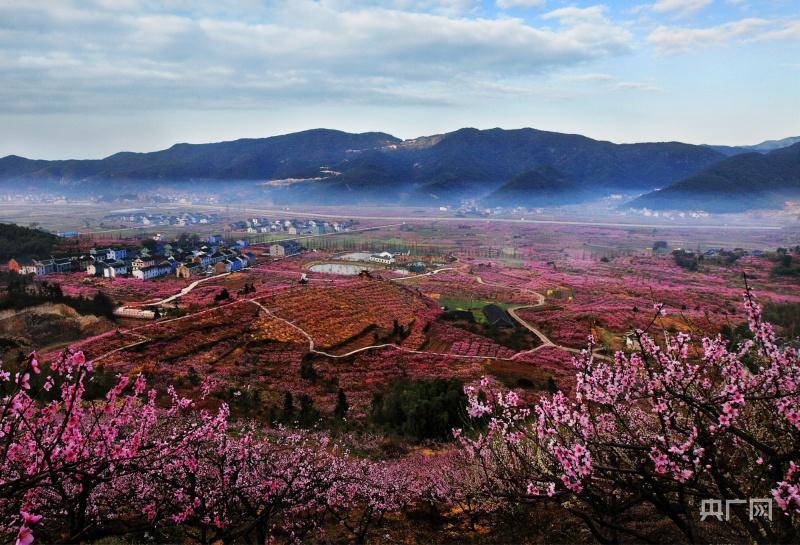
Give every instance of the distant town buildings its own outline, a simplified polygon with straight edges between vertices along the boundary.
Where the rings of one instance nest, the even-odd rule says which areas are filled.
[[[293,235],[318,235],[346,231],[352,227],[353,221],[334,222],[317,219],[279,219],[271,220],[265,217],[253,217],[245,220],[229,223],[226,228],[231,231],[246,233],[250,235],[275,233]]]
[[[70,272],[73,268],[73,260],[69,258],[49,259],[18,260],[11,258],[7,266],[9,271],[13,271],[22,274],[46,275],[46,274]]]
[[[215,214],[195,213],[186,212],[178,214],[170,214],[135,212],[129,213],[119,213],[109,214],[103,217],[103,222],[107,224],[111,222],[133,226],[178,226],[203,225],[216,224],[222,221],[219,215]]]
[[[79,271],[83,270],[89,276],[112,278],[127,276],[142,280],[148,280],[174,274],[180,278],[187,278],[194,275],[216,271],[227,272],[236,272],[256,263],[256,254],[245,250],[247,243],[242,241],[227,246],[220,237],[218,245],[203,245],[197,248],[180,248],[170,244],[157,244],[152,254],[147,248],[143,247],[135,251],[125,247],[93,248],[85,255],[70,257],[26,260],[10,258],[7,265],[8,270],[23,274],[44,275]]]
[[[128,271],[128,265],[125,261],[119,260],[114,261],[107,261],[102,263],[103,276],[109,278],[113,278],[126,275]]]

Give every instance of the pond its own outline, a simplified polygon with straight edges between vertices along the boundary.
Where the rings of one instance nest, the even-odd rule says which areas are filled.
[[[310,266],[310,270],[314,272],[343,275],[350,275],[350,276],[359,274],[363,269],[372,270],[374,267],[362,265],[335,263],[321,263]]]

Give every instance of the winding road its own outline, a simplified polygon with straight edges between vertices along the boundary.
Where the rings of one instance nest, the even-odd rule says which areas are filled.
[[[296,330],[307,340],[309,352],[326,357],[340,359],[365,351],[388,348],[408,353],[482,360],[505,360],[509,359],[492,356],[472,356],[410,349],[393,343],[375,344],[356,349],[343,354],[333,354],[316,348],[313,337],[298,325],[277,315],[260,302],[261,297],[239,299],[229,304],[249,303],[258,306],[262,312]],[[534,353],[546,347],[551,347],[579,355],[583,350],[555,343],[540,330],[516,314],[518,310],[540,308],[546,304],[544,295],[528,288],[517,288],[534,296],[538,302],[532,305],[514,305],[507,309],[508,314],[523,327],[530,331],[540,340],[541,344],[532,349],[516,353],[510,359],[514,361],[524,355]],[[122,331],[118,330],[116,334],[129,335],[138,339],[137,341],[110,351],[91,360],[97,362],[111,355],[151,341],[148,337],[137,332],[155,326],[176,321],[195,318],[200,315],[216,311],[220,307],[215,307],[184,316],[154,322]],[[196,281],[187,286],[174,295],[151,304],[163,304],[181,297],[203,282],[231,274],[226,273]],[[396,278],[389,280],[396,282],[416,279],[449,271],[463,271],[465,266],[459,267],[446,267],[422,274]],[[478,284],[506,288],[510,286],[485,281],[478,275],[473,275]],[[600,354],[595,350],[592,356],[598,359],[610,361],[608,356]]]
[[[343,354],[334,354],[316,349],[312,336],[296,324],[278,316],[261,303],[256,297],[246,300],[257,305],[264,312],[301,333],[307,340],[309,344],[309,352],[331,358],[345,358],[358,353],[375,349],[390,348],[408,353],[476,359],[489,359],[493,360],[508,359],[491,356],[473,356],[414,350],[392,343],[385,343],[366,346]],[[545,296],[533,290],[526,288],[517,288],[530,294],[537,298],[538,302],[533,305],[515,305],[507,309],[509,315],[523,327],[529,330],[540,340],[541,344],[535,348],[514,354],[510,359],[515,360],[521,356],[533,353],[543,348],[550,347],[576,354],[582,354],[583,350],[558,344],[554,342],[540,330],[520,317],[515,311],[528,308],[535,309],[546,305]],[[448,271],[461,271],[464,267],[445,267],[427,273],[396,278],[389,280],[394,282],[416,279],[437,274]],[[475,275],[476,283],[504,288],[510,287],[500,284],[486,282],[479,276]],[[610,361],[609,357],[599,354],[596,349],[592,356],[598,359]]]
[[[224,277],[230,275],[230,272],[226,272],[217,275],[211,276],[192,282],[177,293],[164,299],[150,303],[146,305],[162,305],[182,297],[190,292],[200,284],[211,280]]]

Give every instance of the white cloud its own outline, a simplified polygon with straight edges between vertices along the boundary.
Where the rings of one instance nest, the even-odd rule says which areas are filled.
[[[506,10],[510,9],[519,8],[530,8],[542,6],[546,3],[546,0],[496,0],[496,4],[498,8]]]
[[[540,17],[543,19],[552,19],[557,20],[564,24],[578,25],[579,24],[596,24],[607,25],[609,22],[606,16],[607,7],[601,5],[598,5],[585,8],[581,8],[573,6],[557,9],[544,14]]]
[[[697,13],[712,3],[714,0],[658,0],[650,6],[654,12],[661,13],[670,13],[680,17],[687,17]]]
[[[624,81],[616,83],[613,87],[613,89],[619,91],[629,91],[652,92],[660,92],[661,90],[659,87],[651,83],[644,82]]]
[[[560,80],[589,84],[593,90],[605,92],[628,91],[657,92],[661,90],[658,86],[649,82],[627,81],[621,81],[615,76],[605,73],[586,73],[582,74],[567,74],[560,76]]]
[[[533,76],[558,68],[629,53],[634,37],[605,17],[603,9],[557,10],[544,17],[557,22],[556,28],[537,27],[517,18],[492,18],[444,14],[441,9],[470,9],[471,1],[395,0],[392,9],[374,6],[375,2],[323,0],[319,3],[306,0],[280,1],[267,9],[257,0],[205,2],[171,0],[168,11],[152,0],[128,0],[125,11],[107,0],[88,2],[65,0],[54,6],[44,1],[7,0],[0,4],[0,109],[15,111],[125,109],[190,107],[211,109],[265,106],[295,101],[401,102],[447,104],[463,89],[456,82],[469,78],[496,81]],[[194,16],[183,15],[188,8]]]
[[[771,20],[759,18],[748,18],[715,26],[702,28],[677,27],[659,26],[651,32],[647,39],[660,53],[681,53],[690,52],[701,47],[718,46],[725,45],[733,41],[761,41],[795,39],[800,38],[800,21],[788,22],[778,22]]]
[[[611,81],[615,79],[612,75],[604,73],[586,73],[584,74],[570,74],[561,76],[561,79],[568,81]]]
[[[784,40],[800,40],[800,20],[787,22],[779,27],[762,33],[755,37],[756,41]]]
[[[364,8],[372,8],[379,7],[391,9],[422,11],[428,10],[433,11],[444,11],[448,12],[461,11],[470,11],[480,5],[480,0],[319,0],[319,3],[327,7],[341,11]]]

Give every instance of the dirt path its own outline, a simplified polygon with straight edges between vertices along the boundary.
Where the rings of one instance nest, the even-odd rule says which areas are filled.
[[[277,315],[259,301],[260,297],[237,300],[229,304],[251,303],[256,305],[265,313],[299,332],[307,340],[309,352],[326,357],[339,359],[370,350],[389,348],[407,353],[468,359],[493,360],[507,360],[510,358],[501,358],[494,356],[474,356],[414,350],[392,343],[387,343],[367,346],[342,354],[333,354],[316,348],[313,337],[298,325]],[[579,355],[583,350],[554,343],[540,330],[520,317],[515,311],[527,308],[538,308],[546,304],[544,295],[527,288],[518,288],[536,297],[538,301],[535,305],[515,305],[508,308],[509,315],[523,327],[532,332],[543,343],[533,349],[515,353],[510,359],[515,360],[524,355],[534,353],[542,348],[551,347]],[[183,316],[149,323],[119,332],[121,334],[133,336],[140,340],[110,351],[90,360],[96,362],[111,355],[150,341],[150,338],[137,332],[145,329],[181,320],[192,319],[204,314],[217,311],[219,306]],[[182,289],[179,293],[164,299],[158,303],[168,302],[188,293],[202,282],[231,274],[224,274],[199,280]],[[391,279],[391,281],[405,281],[432,275],[451,270],[463,270],[464,266],[443,268],[423,274]],[[477,283],[505,288],[510,286],[486,282],[478,275],[473,275]],[[593,357],[604,360],[611,360],[606,356],[594,352]]]
[[[350,351],[344,354],[334,354],[316,349],[313,338],[310,334],[294,323],[276,315],[259,301],[255,299],[249,299],[248,301],[256,305],[263,311],[270,316],[286,324],[301,333],[307,340],[309,344],[309,352],[319,355],[332,358],[345,358],[352,355],[370,350],[384,348],[390,348],[407,353],[454,357],[469,359],[489,359],[493,360],[506,359],[493,356],[471,356],[447,353],[442,353],[410,349],[393,343],[387,343],[367,346]]]
[[[540,308],[546,304],[545,296],[538,292],[527,288],[516,288],[533,295],[539,300],[535,305],[516,305],[512,306],[507,309],[508,314],[521,325],[533,333],[542,341],[542,345],[530,350],[517,353],[511,358],[514,359],[525,354],[529,354],[548,346],[576,354],[581,354],[585,349],[578,349],[558,344],[549,339],[542,331],[520,317],[515,311],[525,309],[533,309]],[[475,275],[477,282],[484,285],[488,285],[506,288],[510,287],[500,284],[484,282],[480,276]],[[598,353],[597,349],[592,353],[595,358],[611,362],[611,358]]]
[[[161,305],[177,299],[189,293],[200,284],[211,280],[224,277],[230,275],[230,271],[222,274],[212,276],[197,280],[182,289],[177,293],[164,299],[149,303],[144,303],[147,305]]]
[[[572,353],[579,354],[584,350],[561,345],[554,342],[543,332],[539,329],[519,316],[516,311],[524,309],[534,309],[542,307],[547,303],[543,294],[527,288],[516,288],[534,296],[537,300],[537,303],[532,305],[513,305],[507,309],[508,314],[523,327],[530,331],[540,340],[542,344],[530,350],[519,352],[510,359],[516,359],[523,355],[533,353],[545,347],[552,347]],[[449,267],[435,270],[429,273],[393,279],[394,281],[403,280],[407,280],[435,274],[448,270],[463,270],[463,267]],[[478,275],[472,275],[479,284],[498,287],[508,289],[509,286],[501,284],[486,282]],[[609,361],[612,359],[599,353],[598,354],[596,349],[592,355],[598,359]]]
[[[390,279],[390,281],[402,281],[406,280],[415,279],[427,276],[435,275],[439,273],[452,270],[457,271],[461,269],[458,267],[444,267],[430,272],[416,275],[412,275]]]

